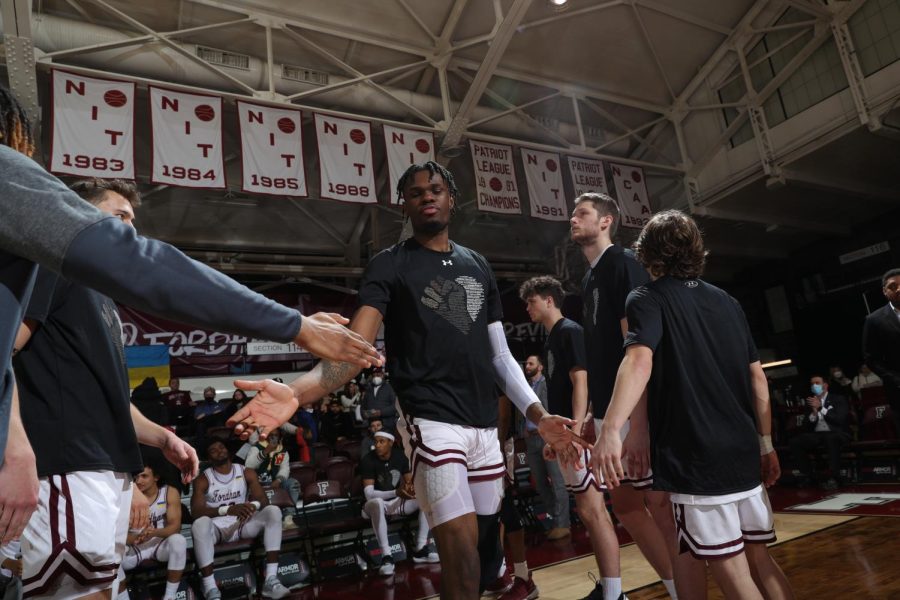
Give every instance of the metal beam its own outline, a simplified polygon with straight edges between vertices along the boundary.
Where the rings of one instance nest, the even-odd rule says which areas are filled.
[[[468,0],[455,0],[455,1],[443,26],[440,36],[436,39],[434,44],[436,53],[442,52],[449,47],[451,39]],[[442,60],[433,70],[426,70],[423,74],[416,89],[417,93],[425,93],[431,84],[435,72],[446,66],[446,60]],[[444,93],[444,87],[442,82],[441,89],[442,96],[445,100],[445,105],[448,105],[449,99]],[[449,120],[449,113],[444,117]]]
[[[474,127],[507,115],[514,112],[520,112],[526,108],[560,96],[560,92],[557,91],[522,104],[512,106],[507,109],[473,122],[469,123],[469,127]]]
[[[432,42],[436,42],[437,38],[431,30],[427,26],[413,9],[409,5],[406,0],[396,0],[407,13],[425,34],[430,38]]]
[[[804,219],[795,219],[779,217],[774,215],[766,215],[755,212],[748,212],[704,206],[694,206],[692,214],[700,216],[724,220],[782,226],[828,234],[848,236],[852,233],[850,227],[833,223],[823,223],[811,221]]]
[[[634,0],[634,4],[671,17],[686,23],[727,36],[733,31],[729,28],[707,20],[687,12],[661,3],[654,0]]]
[[[530,5],[532,0],[514,0],[508,11],[499,26],[487,52],[479,65],[473,81],[447,128],[447,132],[442,143],[441,149],[453,147],[459,144],[468,126],[470,116],[488,85],[506,49],[516,32]]]
[[[335,240],[343,247],[345,248],[349,245],[340,234],[328,223],[313,213],[300,202],[294,199],[287,200],[307,217],[310,221]]]
[[[543,25],[591,13],[624,4],[625,0],[611,0],[595,5],[573,10],[568,9],[549,17],[546,17],[523,23],[519,26],[519,30],[522,31]]]
[[[405,73],[416,69],[428,64],[428,60],[423,60],[413,63],[401,65],[370,74],[362,74],[353,78],[286,96],[285,99],[290,100],[294,100],[327,92],[364,82],[373,80],[386,75],[398,73]]]
[[[736,48],[735,51],[738,56],[740,68],[744,81],[748,103],[748,114],[753,131],[763,170],[768,175],[772,175],[776,169],[775,164],[775,151],[769,135],[769,129],[764,110],[757,96],[743,48]]]
[[[832,31],[852,97],[861,123],[870,127],[874,125],[869,104],[869,98],[865,83],[865,76],[862,71],[849,29],[845,21],[844,23],[832,23]]]
[[[3,0],[0,4],[3,20],[3,45],[10,90],[23,106],[31,120],[36,146],[40,145],[40,134],[41,118],[37,82],[35,57],[31,31],[32,4],[31,0]],[[41,153],[36,151],[35,155],[40,161]]]
[[[659,73],[660,77],[663,81],[665,85],[670,97],[674,100],[676,96],[668,77],[667,72],[662,63],[659,55],[656,50],[651,37],[644,23],[636,4],[632,4],[632,11],[642,34],[643,39],[648,48]]]
[[[801,172],[790,169],[782,169],[782,174],[786,183],[799,187],[849,195],[851,196],[896,202],[900,201],[900,189],[895,189],[869,184],[859,180],[848,180],[824,175]]]

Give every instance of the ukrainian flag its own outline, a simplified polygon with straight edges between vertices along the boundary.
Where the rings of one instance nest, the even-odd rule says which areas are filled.
[[[151,345],[147,346],[125,346],[125,354],[128,371],[130,388],[134,390],[146,377],[154,377],[159,384],[163,386],[167,385],[170,378],[170,368],[169,347],[165,345]]]

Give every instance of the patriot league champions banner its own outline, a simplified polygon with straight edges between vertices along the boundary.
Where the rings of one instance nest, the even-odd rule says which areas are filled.
[[[522,214],[516,180],[511,146],[469,140],[475,173],[475,178],[478,209],[482,211],[506,214]]]
[[[580,157],[569,156],[568,159],[570,176],[575,196],[576,197],[589,192],[601,193],[609,195],[609,191],[604,172],[603,163],[599,160]]]

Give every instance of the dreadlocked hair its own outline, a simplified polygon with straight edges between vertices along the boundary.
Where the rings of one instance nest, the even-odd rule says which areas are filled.
[[[10,91],[0,84],[0,143],[4,144],[17,151],[30,157],[35,152],[35,146],[29,118],[24,108]]]
[[[397,197],[398,201],[402,200],[404,190],[406,186],[416,173],[423,171],[428,171],[431,177],[438,173],[443,178],[448,188],[450,195],[454,200],[458,200],[459,192],[454,177],[445,167],[433,161],[428,161],[421,164],[412,164],[403,174],[400,178],[397,185]]]

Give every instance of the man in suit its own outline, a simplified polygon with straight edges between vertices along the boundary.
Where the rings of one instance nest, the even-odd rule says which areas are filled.
[[[895,268],[886,272],[882,277],[883,293],[888,301],[886,305],[868,315],[864,323],[863,336],[863,351],[866,365],[882,379],[885,393],[891,406],[895,425],[895,430],[900,436],[900,268]]]
[[[394,431],[396,427],[398,416],[396,405],[396,395],[390,384],[385,379],[383,368],[375,368],[367,386],[361,404],[362,414],[364,418],[370,419],[377,416],[382,419],[384,429]]]
[[[830,477],[822,486],[826,489],[836,489],[839,485],[840,450],[851,438],[848,428],[849,403],[846,397],[830,392],[827,381],[819,374],[810,378],[811,396],[806,399],[810,410],[803,421],[808,430],[797,435],[789,441],[795,464],[801,472],[801,485],[809,483],[811,477],[812,467],[808,453],[825,445],[829,461]]]

